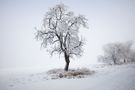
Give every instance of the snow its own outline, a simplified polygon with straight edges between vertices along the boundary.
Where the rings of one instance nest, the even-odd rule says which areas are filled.
[[[79,68],[77,69],[70,69],[67,71],[62,70],[64,69],[53,69],[48,71],[47,73],[50,77],[52,79],[67,78],[69,79],[74,78],[83,78],[91,75],[95,73],[94,71],[90,70],[87,68]],[[47,79],[48,79],[48,78],[47,77]]]
[[[52,79],[54,80],[49,79],[45,71],[41,70],[29,71],[19,71],[5,72],[1,70],[0,71],[0,90],[135,90],[135,64],[127,64],[123,65],[115,65],[110,66],[106,65],[102,65],[88,66],[90,69],[95,70],[96,73],[93,74],[88,77],[84,78],[66,79],[68,78],[56,79]]]

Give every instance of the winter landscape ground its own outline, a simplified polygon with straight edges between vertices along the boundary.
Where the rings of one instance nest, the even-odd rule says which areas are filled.
[[[93,65],[88,66],[89,69],[94,70],[95,70],[95,73],[91,75],[84,78],[78,78],[72,79],[74,78],[69,79],[65,78],[59,79],[50,79],[48,75],[47,77],[46,71],[40,70],[29,70],[13,71],[9,71],[1,70],[0,73],[0,90],[135,90],[135,64],[126,64],[124,65],[114,65],[110,66],[98,65]]]

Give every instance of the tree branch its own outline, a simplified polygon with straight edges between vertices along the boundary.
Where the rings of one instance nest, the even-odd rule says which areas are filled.
[[[72,48],[74,49],[79,47],[83,45],[82,41],[80,41],[78,45]]]

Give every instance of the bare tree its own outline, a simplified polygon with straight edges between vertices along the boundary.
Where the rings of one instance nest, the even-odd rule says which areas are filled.
[[[84,16],[80,15],[79,16],[75,16],[73,12],[69,12],[64,4],[59,4],[50,9],[49,10],[46,14],[43,20],[42,30],[37,30],[36,36],[36,40],[37,39],[42,41],[41,46],[45,48],[47,47],[48,48],[51,55],[53,55],[53,53],[63,54],[65,58],[66,65],[64,70],[67,71],[68,71],[70,60],[71,57],[76,56],[81,56],[83,51],[82,47],[84,44],[84,40],[78,36],[79,30],[81,26],[87,28],[87,20]]]

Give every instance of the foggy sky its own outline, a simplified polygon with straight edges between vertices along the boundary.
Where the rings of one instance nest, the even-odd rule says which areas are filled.
[[[76,15],[81,14],[85,16],[89,21],[88,20],[89,25],[89,29],[81,29],[80,32],[85,38],[86,40],[86,44],[84,47],[84,55],[80,58],[75,58],[71,60],[71,66],[75,67],[81,65],[86,65],[97,62],[97,56],[101,54],[102,54],[102,46],[105,44],[112,42],[123,42],[131,40],[135,42],[135,1],[133,0],[0,0],[0,68],[6,68],[39,67],[64,67],[64,60],[63,58],[56,55],[56,56],[52,57],[47,53],[45,49],[40,49],[40,42],[36,41],[34,38],[34,33],[37,31],[33,28],[35,27],[40,28],[44,16],[50,7],[52,7],[57,4],[62,3],[63,3],[67,6],[69,11],[74,11]]]

